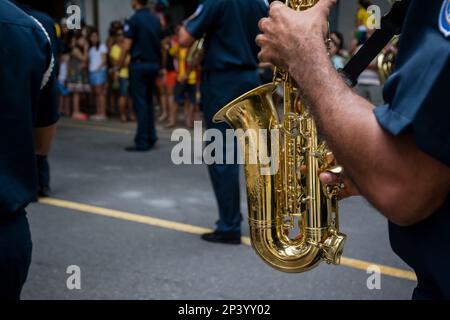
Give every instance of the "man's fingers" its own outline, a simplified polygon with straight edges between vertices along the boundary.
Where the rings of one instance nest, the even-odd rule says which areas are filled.
[[[262,47],[265,42],[265,36],[262,34],[261,34],[257,36],[255,41],[258,46],[261,47]]]
[[[286,8],[287,8],[286,5],[279,1],[274,1],[276,2],[271,3],[269,11],[269,17],[275,19],[273,20],[277,20],[278,16],[283,9]]]
[[[334,185],[339,184],[341,180],[339,176],[333,174],[328,172],[323,172],[325,173],[320,174],[320,178],[321,182],[327,185]]]
[[[258,67],[261,68],[274,68],[274,65],[272,63],[266,62],[263,62],[259,63]]]
[[[267,59],[267,55],[266,55],[264,50],[261,50],[258,55],[258,57],[259,61],[264,62],[262,63],[269,62],[268,57]]]
[[[283,7],[286,5],[280,1],[275,1],[271,3],[270,6],[270,10],[271,10],[276,7],[281,7],[279,6]]]
[[[267,25],[269,22],[269,18],[262,18],[259,22],[258,24],[259,28],[262,31],[260,32],[266,33],[268,29],[267,26]]]

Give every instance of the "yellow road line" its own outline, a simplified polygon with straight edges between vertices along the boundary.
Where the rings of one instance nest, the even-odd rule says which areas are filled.
[[[98,215],[106,217],[139,223],[176,231],[198,235],[213,231],[210,229],[201,227],[153,217],[116,210],[63,200],[50,198],[44,198],[39,201],[42,204],[73,210],[80,212]],[[341,265],[366,271],[369,266],[375,265],[379,267],[382,274],[394,277],[413,281],[417,281],[416,276],[413,272],[392,267],[378,264],[361,260],[344,257],[341,260]],[[249,237],[242,237],[243,244],[251,245]]]

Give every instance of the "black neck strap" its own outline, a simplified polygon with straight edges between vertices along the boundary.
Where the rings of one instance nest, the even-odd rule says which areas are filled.
[[[354,87],[357,83],[358,78],[361,74],[387,45],[395,35],[399,35],[401,32],[403,24],[410,1],[408,0],[404,0],[400,1],[396,1],[392,7],[391,11],[381,19],[381,28],[375,31],[373,35],[369,38],[361,48],[352,58],[343,69],[338,70],[346,82],[349,86]]]

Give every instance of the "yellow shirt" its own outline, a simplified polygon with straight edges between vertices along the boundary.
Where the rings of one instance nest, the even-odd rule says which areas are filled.
[[[186,48],[182,48],[177,44],[170,49],[170,54],[173,56],[177,55],[178,65],[178,81],[180,82],[185,78],[187,70],[187,57],[189,53],[189,49]],[[187,83],[190,85],[196,85],[197,81],[197,74],[196,70],[192,70],[189,74]]]
[[[366,26],[367,28],[369,18],[369,14],[365,8],[360,7],[357,13],[357,18],[359,27],[360,26]]]
[[[110,58],[115,61],[117,61],[120,59],[122,52],[122,48],[117,44],[116,44],[112,46],[110,52]],[[119,73],[119,77],[122,78],[129,78],[129,71],[128,67],[124,67],[120,69]],[[127,56],[126,62],[127,66],[130,62],[130,56]]]

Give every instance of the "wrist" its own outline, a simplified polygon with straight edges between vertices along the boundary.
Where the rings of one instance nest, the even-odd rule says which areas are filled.
[[[307,49],[295,58],[289,60],[288,69],[289,73],[297,82],[301,88],[303,93],[308,97],[310,92],[321,86],[328,80],[325,75],[330,73],[328,69],[332,67],[328,52],[325,44],[322,39],[319,41],[311,41]]]

